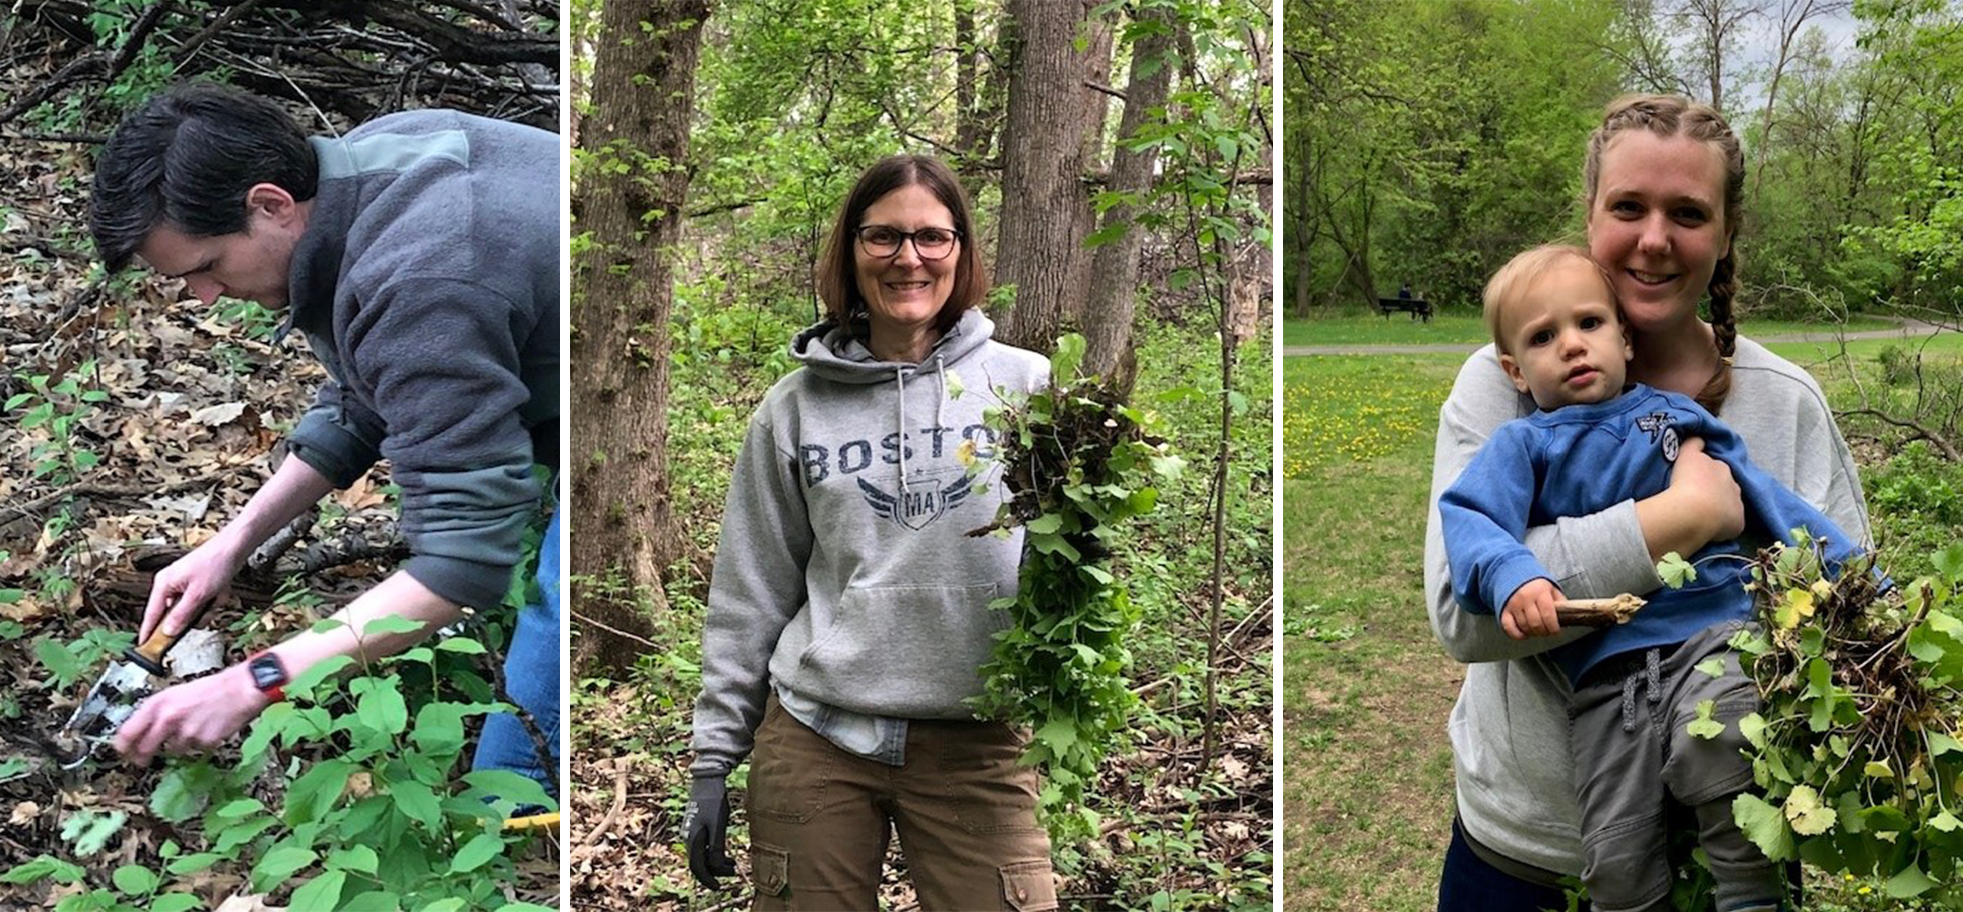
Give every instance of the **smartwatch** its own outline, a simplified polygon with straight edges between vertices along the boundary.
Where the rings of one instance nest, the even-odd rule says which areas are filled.
[[[284,701],[283,686],[289,682],[290,678],[283,664],[277,655],[268,651],[263,651],[252,656],[246,664],[255,687],[274,702]]]

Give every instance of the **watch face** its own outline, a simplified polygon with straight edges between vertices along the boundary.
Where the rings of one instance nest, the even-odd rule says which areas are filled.
[[[257,688],[263,691],[282,686],[288,682],[289,678],[282,664],[276,655],[262,654],[253,658],[248,664],[248,669]]]

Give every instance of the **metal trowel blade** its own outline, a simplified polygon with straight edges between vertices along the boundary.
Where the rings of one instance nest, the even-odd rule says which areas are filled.
[[[62,729],[62,736],[92,742],[111,736],[129,716],[140,701],[157,691],[157,679],[148,671],[136,663],[127,660],[114,662],[94,684]]]

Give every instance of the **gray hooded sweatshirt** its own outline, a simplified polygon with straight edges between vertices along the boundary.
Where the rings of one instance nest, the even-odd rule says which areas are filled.
[[[708,604],[703,643],[703,690],[694,710],[695,774],[723,775],[749,753],[773,685],[796,716],[838,743],[834,726],[864,731],[876,720],[885,740],[909,718],[955,719],[973,716],[963,701],[981,692],[979,672],[1008,617],[988,602],[1016,593],[1022,534],[967,537],[992,520],[1005,493],[994,468],[971,480],[961,459],[963,447],[986,459],[995,449],[983,412],[1002,403],[1002,392],[1031,392],[1047,382],[1048,364],[1041,356],[992,341],[993,323],[971,309],[919,365],[879,360],[846,329],[819,324],[796,336],[792,355],[804,365],[774,384],[751,419],[728,493]]]
[[[356,128],[340,139],[313,138],[320,179],[307,229],[294,250],[289,279],[289,329],[300,329],[331,376],[288,439],[292,454],[344,488],[383,456],[391,461],[392,479],[401,486],[402,528],[412,554],[403,570],[444,599],[485,609],[499,605],[522,553],[521,532],[537,507],[541,489],[531,474],[534,461],[556,467],[559,355],[558,137],[542,130],[450,111],[424,110],[388,115]]]

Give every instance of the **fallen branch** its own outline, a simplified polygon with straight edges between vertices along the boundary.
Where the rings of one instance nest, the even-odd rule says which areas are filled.
[[[587,832],[573,849],[574,853],[586,848],[597,842],[608,830],[627,802],[627,786],[629,770],[631,766],[627,757],[617,757],[614,762],[616,768],[613,801],[609,809],[591,830]]]
[[[586,624],[599,628],[609,633],[631,640],[635,641],[657,650],[665,648],[659,644],[640,636],[619,629],[604,623],[585,616],[576,611],[567,609],[574,619]]]

